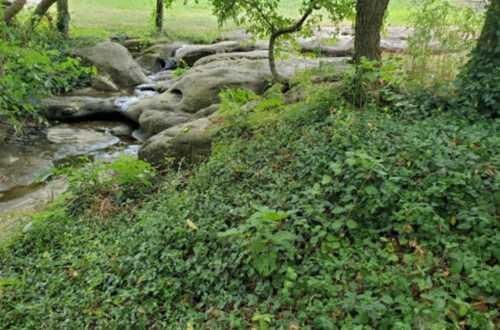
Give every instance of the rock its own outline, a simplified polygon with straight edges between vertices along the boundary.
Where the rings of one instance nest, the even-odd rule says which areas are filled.
[[[211,62],[205,65],[194,67],[186,73],[170,87],[168,91],[155,97],[144,99],[133,105],[126,114],[132,120],[137,121],[141,115],[146,110],[152,110],[168,112],[172,111],[193,114],[213,104],[219,103],[218,95],[223,89],[230,88],[242,88],[251,90],[257,93],[262,93],[266,88],[270,79],[270,72],[268,66],[267,61],[256,61],[244,59],[238,60],[224,60]]]
[[[7,126],[1,123],[0,124],[0,144],[2,143],[7,139],[9,130]]]
[[[331,38],[325,39],[312,39],[300,40],[299,42],[302,52],[308,52],[317,54],[321,56],[332,57],[341,57],[352,56],[354,49],[354,36],[345,36],[339,35],[336,41],[333,45],[327,45],[327,43],[332,43]]]
[[[132,137],[139,142],[144,142],[146,139],[146,135],[143,129],[141,128],[137,129],[132,132]]]
[[[107,98],[113,96],[117,96],[115,97],[122,95],[122,92],[119,91],[115,92],[111,92],[99,90],[97,90],[91,87],[83,87],[85,88],[81,88],[73,90],[65,95],[66,96],[73,96],[88,97]]]
[[[148,80],[141,68],[134,60],[127,48],[117,43],[105,41],[90,47],[75,49],[73,54],[83,59],[84,61],[96,66],[100,74],[105,74],[109,75],[115,84],[121,87],[131,87],[148,82]]]
[[[174,75],[173,71],[169,70],[165,70],[167,71],[162,71],[155,74],[150,77],[154,82],[161,81],[173,80],[175,78]]]
[[[139,123],[141,127],[144,131],[147,137],[151,136],[177,125],[185,123],[193,120],[192,116],[188,114],[179,112],[168,112],[152,110],[145,110],[141,115],[139,119]]]
[[[169,58],[163,58],[158,54],[155,53],[151,54],[146,54],[141,56],[137,58],[137,62],[148,74],[153,73],[157,73],[163,70],[171,69],[176,67],[177,63],[175,59]]]
[[[253,47],[249,45],[246,46],[236,41],[226,41],[210,45],[187,45],[178,49],[175,54],[175,58],[179,64],[185,64],[191,66],[197,61],[202,58],[208,56],[215,54],[224,53],[228,53],[240,51],[248,51],[253,49]]]
[[[62,159],[71,156],[90,154],[92,152],[108,148],[119,143],[120,139],[104,132],[99,132],[93,129],[75,128],[68,125],[59,125],[49,129],[47,133],[47,139],[51,142],[57,145],[57,151],[55,154],[55,159]]]
[[[68,190],[68,182],[64,179],[57,179],[52,181],[47,184],[35,188],[30,192],[19,197],[8,198],[8,196],[0,199],[0,214],[13,212],[17,213],[24,212],[33,211],[42,206],[53,201],[56,198]]]
[[[215,125],[211,118],[201,118],[191,122],[173,127],[154,136],[147,140],[139,152],[139,158],[154,164],[160,165],[168,157],[172,157],[179,161],[184,158],[194,161],[202,158],[210,154],[211,148],[212,138],[215,131]]]
[[[113,115],[120,116],[121,108],[117,103],[115,98],[82,97],[76,96],[71,96],[67,97],[54,97],[43,100],[42,104],[46,109],[46,117],[50,120],[58,120],[62,121],[74,119],[79,119],[87,117],[107,115]]]
[[[199,118],[208,117],[214,114],[219,110],[220,106],[220,104],[215,104],[203,109],[196,113],[196,117]]]
[[[109,92],[119,92],[119,89],[110,77],[102,75],[98,75],[93,77],[92,76],[91,85],[94,89],[98,91]]]
[[[134,130],[132,126],[128,125],[123,123],[123,124],[118,125],[110,129],[110,134],[111,134],[118,137],[131,137],[132,135],[133,130]]]
[[[244,52],[222,53],[212,55],[202,58],[194,63],[193,67],[205,65],[210,63],[218,61],[233,60],[247,59],[248,60],[260,60],[268,58],[268,52],[264,50],[258,50],[254,51]]]
[[[177,50],[185,46],[186,46],[187,43],[183,42],[174,42],[176,43],[162,44],[156,44],[144,50],[143,55],[148,54],[154,54],[159,57],[164,58],[174,58]]]
[[[152,42],[148,40],[144,39],[132,38],[133,39],[129,39],[123,40],[119,43],[133,53],[137,53],[140,52],[145,49],[152,46]]]
[[[38,182],[40,178],[41,178],[48,174],[53,165],[48,156],[36,151],[31,150],[8,145],[2,145],[2,155],[0,158],[0,194],[3,194],[17,187],[25,187],[30,186]]]

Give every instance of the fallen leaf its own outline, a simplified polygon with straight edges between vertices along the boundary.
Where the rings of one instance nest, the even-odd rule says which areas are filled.
[[[189,228],[195,231],[198,230],[198,226],[194,223],[193,223],[191,219],[187,219],[189,220],[186,220],[186,223]]]

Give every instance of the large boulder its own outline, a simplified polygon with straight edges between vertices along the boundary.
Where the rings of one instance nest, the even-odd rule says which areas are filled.
[[[100,74],[109,75],[116,85],[127,88],[148,82],[148,79],[140,67],[126,48],[120,44],[108,41],[104,41],[90,47],[75,49],[72,53],[81,58],[86,62],[95,66],[98,70]]]
[[[145,110],[141,115],[139,119],[139,123],[141,127],[147,136],[151,136],[177,125],[192,121],[193,119],[192,115],[187,113],[171,111],[172,112],[166,112],[154,110]]]
[[[194,67],[179,79],[173,82],[171,87],[165,92],[159,95],[141,100],[133,105],[124,114],[135,122],[139,122],[145,133],[146,137],[154,135],[161,131],[193,119],[207,116],[214,112],[210,106],[220,103],[219,94],[222,90],[229,88],[238,88],[250,90],[258,94],[262,94],[269,85],[271,78],[266,52],[256,51],[236,53],[212,55],[197,62]],[[339,68],[346,67],[344,58],[313,59],[291,58],[277,62],[278,70],[283,76],[291,78],[297,71],[319,66],[322,62],[333,63]]]
[[[86,97],[82,96],[68,96],[64,97],[54,97],[43,100],[42,104],[46,109],[46,117],[50,120],[58,120],[63,121],[88,117],[108,115],[113,115],[120,116],[121,107],[117,103],[115,98]]]
[[[201,118],[191,122],[173,127],[162,132],[150,138],[139,151],[139,158],[154,164],[160,165],[167,158],[172,158],[179,160],[184,158],[195,161],[208,155],[211,150],[212,138],[215,131],[215,123],[214,116],[206,118]]]

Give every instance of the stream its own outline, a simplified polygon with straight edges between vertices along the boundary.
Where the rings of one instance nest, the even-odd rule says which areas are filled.
[[[125,154],[136,158],[143,140],[142,133],[137,124],[126,120],[119,115],[112,118],[91,118],[83,120],[60,123],[45,129],[32,129],[22,136],[11,136],[2,144],[0,154],[0,216],[7,214],[33,210],[53,200],[67,189],[67,181],[63,178],[52,178],[53,170],[56,166],[71,162],[80,157],[86,157],[93,161],[101,161],[110,162]],[[159,94],[153,89],[154,84],[138,86],[131,95],[110,96],[118,107],[124,112],[135,103],[144,98]],[[171,76],[158,73],[149,77],[152,82],[157,82],[159,77]]]

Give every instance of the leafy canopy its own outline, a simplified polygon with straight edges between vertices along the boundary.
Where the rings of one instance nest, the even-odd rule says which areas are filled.
[[[280,0],[212,0],[215,15],[219,18],[219,24],[223,24],[229,20],[233,20],[239,25],[247,27],[248,31],[258,36],[267,36],[278,30],[291,26],[295,23],[295,19],[284,15],[280,12],[280,7],[284,1]],[[325,13],[327,13],[332,21],[336,22],[340,21],[353,12],[354,0],[304,0],[298,10],[298,16],[302,16],[308,10],[313,9],[314,13],[305,24],[303,31],[309,31],[322,20]]]

